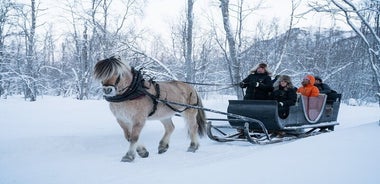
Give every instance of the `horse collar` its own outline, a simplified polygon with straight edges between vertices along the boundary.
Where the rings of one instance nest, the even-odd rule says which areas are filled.
[[[149,81],[153,84],[156,91],[156,95],[153,95],[149,93],[144,85],[144,79],[140,71],[136,70],[132,67],[131,72],[132,70],[133,78],[131,84],[127,90],[122,94],[110,97],[105,97],[106,101],[111,102],[122,102],[124,101],[137,99],[146,95],[150,97],[151,98],[153,102],[153,106],[152,110],[149,114],[148,116],[152,116],[155,112],[157,108],[157,99],[159,99],[160,95],[160,91],[159,86],[154,80]]]
[[[126,91],[125,89],[125,92],[119,95],[113,96],[111,97],[105,96],[105,100],[109,102],[122,102],[128,100],[132,100],[136,99],[145,95],[144,82],[144,80],[140,71],[136,70],[132,67],[131,72],[132,70],[133,77],[132,81],[130,85]]]

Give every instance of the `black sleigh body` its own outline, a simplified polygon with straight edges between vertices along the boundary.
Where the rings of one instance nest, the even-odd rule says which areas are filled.
[[[278,105],[277,101],[271,100],[230,100],[227,110],[227,119],[216,119],[208,122],[207,131],[208,136],[212,139],[220,142],[240,140],[246,140],[252,143],[270,143],[313,135],[323,132],[333,131],[335,126],[339,124],[337,121],[341,99],[341,94],[338,94],[336,99],[332,100],[327,100],[327,95],[322,94],[316,97],[309,97],[298,95],[297,101],[295,105],[290,107],[289,114],[286,118],[280,118],[278,114]],[[217,121],[221,122],[226,121],[228,125],[217,123]]]

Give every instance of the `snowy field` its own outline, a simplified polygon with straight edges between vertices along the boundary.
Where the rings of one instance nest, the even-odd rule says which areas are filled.
[[[130,163],[120,162],[121,157],[126,153],[128,144],[124,139],[122,131],[109,110],[107,102],[100,100],[79,101],[68,98],[46,96],[35,102],[26,102],[20,97],[11,97],[6,100],[0,99],[0,184],[146,184],[156,183],[177,184],[212,183],[219,184],[246,183],[270,184],[274,183],[289,184],[380,184],[380,108],[376,106],[367,106],[363,107],[342,105],[338,119],[340,125],[336,126],[334,132],[283,143],[262,146],[243,142],[218,143],[211,140],[206,137],[202,138],[200,149],[195,153],[186,152],[189,142],[184,123],[180,117],[174,117],[176,128],[173,134],[169,150],[163,154],[157,154],[158,142],[163,133],[163,126],[158,121],[151,121],[147,123],[140,137],[150,152],[150,156],[144,159],[137,156],[134,162]],[[227,105],[227,97],[218,97],[218,99],[204,101],[205,107],[222,111],[226,111]],[[215,113],[208,116],[215,117]]]

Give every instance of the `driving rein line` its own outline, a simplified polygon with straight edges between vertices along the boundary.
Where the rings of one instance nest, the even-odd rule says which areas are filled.
[[[190,108],[203,110],[208,111],[214,113],[221,114],[236,118],[243,120],[247,122],[256,122],[262,129],[270,141],[270,137],[263,123],[254,119],[236,114],[223,112],[207,108],[201,107],[203,106],[198,106],[198,100],[196,104],[184,104],[166,100],[164,99],[160,99],[160,88],[158,83],[151,79],[150,78],[149,83],[153,84],[156,92],[156,96],[152,94],[147,91],[148,87],[144,86],[144,79],[141,73],[141,69],[137,70],[132,67],[131,70],[133,75],[133,79],[130,86],[125,90],[122,94],[110,97],[106,96],[104,97],[106,101],[111,102],[120,102],[137,99],[146,95],[152,99],[153,105],[152,111],[149,113],[149,117],[153,115],[157,109],[158,101],[164,104],[174,111],[180,113]],[[172,105],[180,106],[185,108],[182,110],[176,109]],[[116,87],[120,80],[120,76],[118,76],[114,86]],[[185,83],[201,85],[210,85],[208,84],[204,84],[185,82]]]

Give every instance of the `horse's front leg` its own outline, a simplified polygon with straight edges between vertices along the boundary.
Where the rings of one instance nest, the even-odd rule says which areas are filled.
[[[130,144],[129,149],[125,156],[123,157],[121,161],[124,162],[132,162],[135,158],[135,149],[139,155],[140,156],[144,158],[149,156],[149,153],[144,146],[140,145],[138,145],[138,142],[139,136],[143,127],[145,123],[144,121],[137,121],[133,123],[132,129],[130,134],[130,138],[129,140]]]
[[[127,123],[124,122],[124,121],[117,119],[118,124],[119,124],[122,129],[123,130],[125,139],[129,142],[130,142],[130,133],[129,129],[130,129],[127,124]]]

